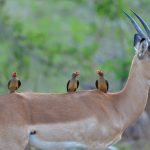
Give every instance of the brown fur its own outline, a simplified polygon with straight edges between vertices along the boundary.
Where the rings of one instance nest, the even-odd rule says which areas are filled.
[[[115,93],[100,93],[96,90],[81,91],[74,93],[53,94],[35,93],[20,93],[8,94],[0,96],[0,111],[1,109],[0,118],[0,140],[1,150],[23,150],[27,144],[28,138],[28,134],[33,130],[37,131],[39,137],[48,141],[54,140],[59,141],[74,140],[88,145],[90,150],[94,150],[101,149],[105,148],[108,144],[113,143],[120,138],[122,133],[130,124],[134,122],[143,111],[145,107],[147,100],[148,91],[149,87],[146,82],[150,77],[150,71],[146,69],[150,66],[150,62],[142,60],[143,61],[138,60],[135,55],[127,83],[125,87],[121,92]],[[13,145],[11,149],[11,145]]]

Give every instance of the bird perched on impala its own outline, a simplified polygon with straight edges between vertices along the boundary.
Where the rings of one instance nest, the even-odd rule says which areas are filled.
[[[10,91],[10,93],[12,93],[16,91],[21,85],[21,81],[17,78],[17,73],[15,72],[12,73],[12,77],[9,81],[8,84],[8,88]]]
[[[72,73],[72,78],[68,81],[67,86],[67,92],[75,92],[79,86],[79,81],[75,78],[80,75],[80,72],[78,71]]]
[[[96,70],[96,72],[99,76],[99,78],[100,79],[96,80],[95,84],[96,88],[105,93],[107,93],[108,89],[109,89],[109,85],[108,81],[104,78],[104,73],[100,70]]]

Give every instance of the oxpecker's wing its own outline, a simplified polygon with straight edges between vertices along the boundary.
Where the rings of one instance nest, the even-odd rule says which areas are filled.
[[[98,80],[96,80],[95,85],[98,90]]]
[[[69,89],[69,87],[70,79],[67,84],[67,93]]]
[[[109,88],[109,84],[107,80],[105,80],[106,82],[107,88],[107,92]]]
[[[8,85],[8,90],[9,88],[11,81],[12,80],[9,80]]]
[[[21,86],[21,82],[22,81],[18,80],[18,88]]]
[[[79,80],[77,80],[77,89],[79,86]]]

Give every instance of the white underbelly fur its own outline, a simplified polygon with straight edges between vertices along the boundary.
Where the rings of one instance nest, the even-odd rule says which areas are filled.
[[[110,133],[107,129],[107,127],[100,125],[98,121],[94,118],[89,118],[87,119],[78,121],[62,123],[52,124],[46,125],[42,124],[30,126],[30,131],[34,131],[34,129],[37,133],[37,136],[43,140],[48,141],[54,142],[71,141],[77,142],[90,146],[89,150],[92,148],[94,148],[91,150],[96,150],[97,148],[104,147],[107,143],[103,142],[105,141],[105,137],[107,137]],[[111,141],[110,142],[111,144]]]

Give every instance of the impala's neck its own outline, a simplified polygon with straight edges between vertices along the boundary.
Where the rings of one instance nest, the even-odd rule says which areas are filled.
[[[142,61],[140,60],[135,56],[132,63],[129,75],[128,80],[124,88],[120,94],[120,97],[119,108],[122,113],[124,119],[125,127],[126,128],[131,122],[135,121],[140,114],[144,111],[146,105],[148,94],[149,88],[148,81],[144,75],[143,70],[143,65],[144,65]]]

